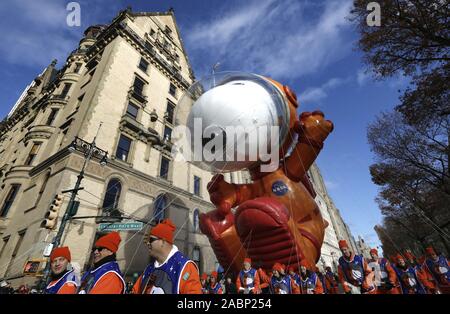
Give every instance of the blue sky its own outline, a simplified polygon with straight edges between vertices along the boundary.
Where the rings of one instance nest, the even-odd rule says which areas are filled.
[[[346,18],[351,7],[351,0],[339,0],[335,1],[265,0],[244,1],[232,0],[117,1],[91,0],[77,1],[81,6],[81,27],[69,27],[66,23],[66,6],[70,1],[17,0],[0,2],[0,25],[3,43],[0,47],[0,75],[3,79],[0,89],[0,117],[5,117],[27,84],[56,57],[61,65],[69,52],[75,49],[86,27],[93,24],[108,23],[122,9],[131,6],[134,11],[167,11],[170,6],[174,8],[177,22],[194,71],[198,78],[211,71],[212,64],[220,62],[220,70],[235,70],[248,71],[268,76],[287,84],[296,91],[299,98],[301,111],[321,110],[335,123],[335,129],[328,139],[318,161],[330,194],[356,237],[361,234],[371,245],[380,245],[372,226],[380,222],[381,216],[375,200],[377,188],[371,181],[368,167],[375,160],[367,143],[366,132],[367,126],[382,111],[389,110],[398,104],[399,89],[406,88],[407,79],[401,77],[381,82],[375,82],[362,63],[362,55],[356,48],[357,34],[354,27]]]

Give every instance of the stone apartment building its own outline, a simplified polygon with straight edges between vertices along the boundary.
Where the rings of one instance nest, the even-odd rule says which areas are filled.
[[[55,60],[29,85],[0,127],[0,278],[7,278],[18,283],[31,283],[35,278],[22,276],[25,261],[43,259],[43,250],[56,234],[57,228],[49,230],[40,226],[56,193],[73,188],[84,161],[83,142],[79,140],[75,144],[82,147],[72,150],[68,148],[77,136],[89,144],[97,133],[96,147],[108,152],[108,163],[102,167],[99,158],[94,158],[88,163],[77,199],[80,203],[76,217],[100,216],[111,210],[148,222],[170,217],[177,226],[176,244],[180,250],[199,263],[201,271],[211,271],[216,268],[216,259],[206,237],[199,232],[198,214],[213,209],[205,187],[212,175],[190,164],[171,161],[170,140],[176,104],[183,92],[192,84],[194,77],[178,30],[173,11],[158,13],[134,13],[127,10],[119,13],[110,24],[88,27],[76,50],[71,52],[61,69],[55,69]],[[73,260],[83,268],[89,261],[89,253],[98,234],[98,218],[71,219],[63,236],[62,244],[71,246]],[[125,276],[130,277],[143,270],[148,261],[148,253],[142,237],[148,230],[148,226],[139,231],[121,231],[122,244],[117,256]],[[60,219],[66,208],[70,195],[66,193],[59,214]]]

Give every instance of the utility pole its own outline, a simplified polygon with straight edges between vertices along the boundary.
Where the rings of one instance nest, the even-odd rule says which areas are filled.
[[[67,223],[71,216],[72,206],[74,206],[78,191],[84,189],[81,187],[81,182],[84,177],[86,166],[92,158],[96,158],[100,159],[100,165],[105,166],[107,162],[107,158],[108,152],[101,149],[96,146],[96,139],[102,125],[102,121],[99,126],[96,134],[92,142],[89,143],[77,137],[74,140],[68,148],[70,152],[79,151],[83,153],[85,157],[83,166],[77,178],[76,184],[73,189],[66,191],[67,192],[71,192],[71,196],[68,205],[61,221],[61,223],[57,233],[52,242],[52,249],[59,246]],[[44,289],[47,283],[50,273],[50,262],[48,261],[46,265],[41,283],[41,289]]]

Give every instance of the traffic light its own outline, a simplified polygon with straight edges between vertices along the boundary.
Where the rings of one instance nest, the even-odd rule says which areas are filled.
[[[57,218],[62,204],[63,196],[60,194],[56,194],[45,216],[45,220],[41,223],[41,227],[43,228],[50,229],[54,229],[56,226]]]
[[[75,201],[73,202],[69,202],[68,209],[69,217],[72,217],[76,215],[79,207],[80,203],[79,201]]]

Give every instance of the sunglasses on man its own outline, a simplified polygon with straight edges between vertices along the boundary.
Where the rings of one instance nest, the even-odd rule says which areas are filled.
[[[151,244],[156,241],[161,239],[154,237],[149,237],[148,242],[147,240],[147,244]]]
[[[107,248],[101,247],[95,247],[92,249],[92,253],[93,252],[97,251],[100,252],[105,249]]]

